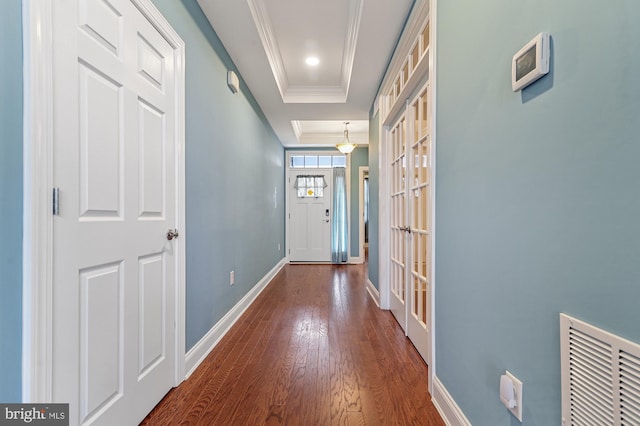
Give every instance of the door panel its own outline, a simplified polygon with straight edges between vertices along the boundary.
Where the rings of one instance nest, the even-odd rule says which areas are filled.
[[[165,203],[166,185],[164,169],[165,160],[164,158],[165,146],[164,130],[165,114],[141,99],[138,99],[140,156],[139,158],[140,184],[139,188],[140,196],[139,216],[141,220],[148,219],[162,219],[165,213]]]
[[[410,194],[411,226],[410,234],[411,248],[410,293],[412,300],[411,309],[407,318],[407,334],[423,357],[428,362],[430,335],[429,321],[431,270],[431,190],[430,179],[432,170],[431,165],[431,146],[429,130],[429,86],[427,85],[411,104],[409,112],[414,118],[410,141],[412,166]]]
[[[404,330],[406,326],[406,267],[406,235],[404,230],[406,222],[406,191],[405,184],[406,164],[405,141],[406,121],[403,116],[390,131],[391,148],[391,162],[390,166],[391,182],[391,196],[390,203],[391,217],[390,231],[391,247],[390,254],[391,298],[391,310]]]
[[[60,188],[60,215],[53,220],[53,397],[56,402],[70,402],[70,424],[138,424],[173,385],[176,362],[175,333],[175,307],[177,254],[174,241],[167,241],[167,230],[176,227],[177,198],[176,145],[176,75],[173,67],[175,51],[130,0],[75,0],[54,3],[54,185]]]
[[[166,292],[163,274],[165,267],[164,256],[163,252],[141,257],[138,268],[139,274],[139,316],[138,320],[139,328],[139,355],[138,380],[142,379],[152,368],[166,356],[164,338],[166,333],[164,320],[167,316],[165,296]]]
[[[292,174],[292,179],[290,197],[290,228],[291,236],[290,241],[291,245],[289,257],[291,261],[310,262],[331,262],[331,250],[330,246],[331,228],[332,169],[314,169],[311,174],[309,169],[304,173]],[[301,189],[296,182],[299,177],[303,179],[313,179],[324,178],[324,183],[317,186],[310,184],[309,189]]]
[[[124,311],[122,293],[123,281],[121,263],[117,263],[89,268],[80,271],[80,296],[81,300],[80,325],[80,349],[81,389],[80,396],[81,418],[92,417],[98,409],[107,409],[122,396],[123,384],[122,369],[123,365],[122,350],[124,343],[120,328]]]
[[[86,64],[79,63],[79,85],[80,113],[79,120],[80,142],[80,195],[81,217],[85,219],[99,217],[122,218],[122,160],[124,125],[122,118],[122,107],[123,93],[122,86]]]
[[[79,2],[79,27],[95,38],[97,43],[117,56],[122,50],[122,36],[123,20],[121,19],[123,11],[123,2],[102,0],[96,1],[83,0]]]

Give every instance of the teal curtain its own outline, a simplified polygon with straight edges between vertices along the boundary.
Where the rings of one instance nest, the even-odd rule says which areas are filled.
[[[331,234],[331,251],[333,263],[343,263],[348,261],[348,254],[347,250],[348,242],[347,214],[346,168],[337,167],[333,169],[333,210]]]

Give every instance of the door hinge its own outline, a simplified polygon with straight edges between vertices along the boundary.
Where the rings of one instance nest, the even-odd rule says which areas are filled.
[[[56,187],[52,189],[52,214],[55,216],[59,215],[59,189],[60,188]]]

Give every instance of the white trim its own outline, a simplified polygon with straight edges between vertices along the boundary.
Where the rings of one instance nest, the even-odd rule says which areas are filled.
[[[22,368],[22,402],[36,402],[51,401],[52,341],[52,234],[51,196],[52,186],[53,85],[52,78],[53,56],[52,33],[52,6],[50,0],[23,0],[23,10],[24,66],[23,71],[24,83],[23,137],[24,187],[23,192],[23,309]]]
[[[345,103],[348,95],[360,26],[364,0],[349,0],[349,13],[343,52],[340,86],[294,86],[290,85],[269,12],[265,0],[248,0],[248,6],[256,27],[281,96],[284,103]]]
[[[374,99],[373,110],[373,114],[371,115],[375,116],[377,113],[378,115],[380,104],[380,99],[377,95],[376,98]]]
[[[256,299],[283,267],[288,263],[284,257],[226,314],[212,327],[202,339],[187,352],[185,359],[186,371],[187,371],[185,379],[191,375],[204,360],[213,349],[242,315],[245,311]]]
[[[356,52],[357,42],[360,29],[361,19],[364,4],[364,0],[351,0],[349,6],[349,14],[345,40],[345,46],[343,54],[341,84],[345,94],[345,103],[349,92],[350,83],[352,75],[353,65]]]
[[[378,209],[379,213],[378,232],[378,260],[379,276],[378,281],[380,296],[380,308],[389,310],[391,306],[389,278],[390,274],[389,269],[390,249],[389,238],[390,208],[389,204],[390,195],[389,150],[389,144],[387,141],[388,132],[386,127],[382,125],[382,118],[380,115],[379,140],[379,192]],[[386,111],[380,110],[381,115]]]
[[[303,133],[301,124],[300,120],[292,120],[291,122],[292,128],[296,137],[297,140],[299,141]]]
[[[411,12],[411,14],[401,36],[400,40],[394,52],[391,60],[377,94],[376,99],[387,94],[393,85],[395,80],[399,73],[409,54],[410,50],[413,46],[430,12],[429,0],[417,0]],[[382,121],[387,117],[381,116]],[[404,102],[402,98],[397,101]]]
[[[52,298],[53,220],[51,212],[51,195],[53,180],[53,24],[52,3],[48,0],[23,0],[24,69],[24,95],[23,130],[24,136],[23,261],[23,339],[22,362],[22,402],[44,402],[52,400],[52,334],[53,302]],[[179,229],[185,229],[185,160],[184,156],[185,108],[185,44],[150,0],[132,0],[132,2],[163,36],[176,52],[174,65],[176,72],[176,143],[177,189],[176,224]],[[185,314],[185,239],[181,238],[176,241],[177,260],[176,275],[176,350],[175,385],[179,384],[184,376]]]
[[[445,387],[436,376],[434,379],[434,390],[432,393],[432,401],[447,426],[471,426],[471,424],[449,393]]]
[[[358,199],[358,208],[359,240],[358,242],[360,263],[364,261],[365,232],[364,215],[364,178],[365,172],[368,176],[369,166],[359,166],[359,183],[358,192],[359,190]]]
[[[367,278],[366,287],[366,289],[368,293],[375,303],[378,308],[380,308],[379,300],[380,298],[380,294],[371,281]]]
[[[359,258],[353,258],[351,252],[352,240],[351,217],[351,195],[352,191],[351,184],[351,154],[346,155],[346,170],[345,170],[346,188],[347,219],[347,263],[351,264],[358,263]],[[333,193],[332,195],[332,204],[333,202]],[[336,190],[333,187],[332,190]],[[333,204],[332,207],[333,210]]]
[[[436,297],[436,231],[437,183],[436,175],[437,165],[437,142],[436,121],[437,111],[436,104],[437,82],[437,71],[436,67],[437,59],[437,0],[430,0],[430,44],[429,51],[430,89],[431,133],[431,151],[432,159],[431,182],[431,242],[432,246],[431,251],[431,265],[430,316],[430,330],[431,342],[429,342],[430,364],[428,372],[429,376],[428,382],[429,386],[429,390],[433,395],[434,385],[434,380],[437,374],[436,363],[436,314],[435,316],[436,305],[435,301]]]
[[[399,94],[386,113],[386,117],[383,121],[383,124],[390,126],[396,123],[401,114],[405,112],[408,100],[412,98],[415,92],[424,82],[429,80],[429,59],[425,56],[411,75],[409,79],[403,87]],[[430,47],[425,54],[427,57],[430,53]]]

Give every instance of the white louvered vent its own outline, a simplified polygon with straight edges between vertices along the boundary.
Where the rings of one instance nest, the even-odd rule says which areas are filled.
[[[599,426],[604,425],[640,425],[640,345],[627,340],[564,314],[560,314],[562,393],[562,406],[563,426],[574,425],[578,426],[589,425]]]

